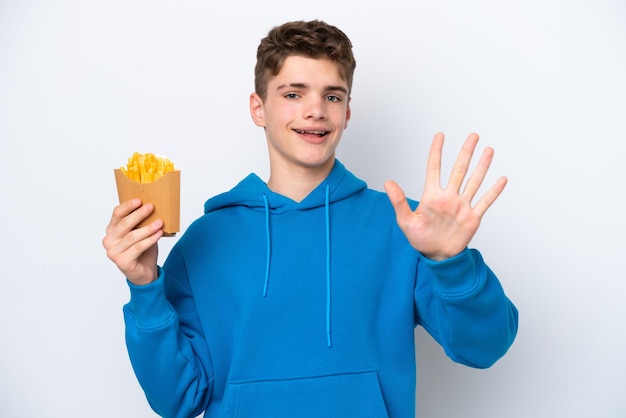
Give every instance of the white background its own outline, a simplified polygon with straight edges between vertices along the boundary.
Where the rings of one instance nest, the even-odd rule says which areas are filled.
[[[626,105],[626,3],[620,0],[558,1],[425,1],[387,0],[373,4],[320,0],[313,2],[274,1],[211,3],[207,1],[34,1],[0,0],[0,255],[2,264],[0,299],[0,417],[153,417],[130,368],[125,350],[121,308],[128,298],[127,283],[105,255],[100,241],[116,200],[113,172],[136,150],[169,156],[182,171],[182,228],[201,214],[205,199],[229,188],[252,170],[265,178],[268,172],[264,134],[252,123],[247,109],[257,43],[273,25],[289,20],[319,18],[341,27],[353,40],[357,63],[352,103],[353,117],[337,156],[375,189],[389,177],[397,180],[411,197],[420,198],[428,147],[435,131],[446,132],[445,166],[448,170],[465,136],[475,130],[497,152],[488,183],[505,174],[511,179],[506,191],[487,214],[472,246],[480,249],[520,311],[519,336],[508,354],[491,369],[479,371],[452,363],[421,329],[416,332],[418,371],[416,416],[430,418],[484,417],[626,417],[626,288],[623,264],[626,242],[624,166]],[[164,257],[176,238],[164,240],[160,257]]]

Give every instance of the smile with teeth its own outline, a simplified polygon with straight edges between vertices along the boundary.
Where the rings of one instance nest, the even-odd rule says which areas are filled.
[[[298,134],[315,135],[321,137],[325,136],[330,132],[326,131],[316,131],[318,130],[312,131],[308,131],[295,129],[294,131],[298,133]]]

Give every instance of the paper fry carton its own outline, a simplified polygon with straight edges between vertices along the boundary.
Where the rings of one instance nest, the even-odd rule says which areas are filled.
[[[161,178],[149,183],[141,183],[131,180],[119,169],[114,169],[117,190],[120,203],[136,198],[140,198],[143,203],[152,203],[154,206],[154,212],[146,219],[139,224],[138,227],[144,226],[157,219],[162,219],[164,223],[163,230],[165,236],[173,236],[180,231],[180,171],[176,170],[165,173]]]

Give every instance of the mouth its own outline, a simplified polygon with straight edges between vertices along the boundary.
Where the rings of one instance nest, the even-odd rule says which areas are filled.
[[[295,132],[302,135],[307,135],[316,136],[320,138],[324,137],[330,133],[329,131],[317,130],[302,130],[294,129]]]

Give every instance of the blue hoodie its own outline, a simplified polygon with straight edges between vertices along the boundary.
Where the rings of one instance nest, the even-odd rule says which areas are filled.
[[[420,324],[440,343],[451,360],[478,368],[488,368],[508,350],[517,332],[517,310],[505,295],[499,282],[476,250],[468,249],[451,259],[439,263],[427,259],[412,248],[395,222],[395,214],[386,194],[369,189],[337,160],[329,177],[299,203],[271,191],[261,179],[252,173],[232,189],[205,202],[205,214],[194,222],[173,247],[156,281],[146,286],[130,286],[131,298],[125,309],[127,345],[133,368],[152,408],[164,417],[194,417],[205,411],[205,417],[414,417],[416,380],[414,328]]]

